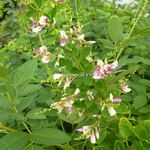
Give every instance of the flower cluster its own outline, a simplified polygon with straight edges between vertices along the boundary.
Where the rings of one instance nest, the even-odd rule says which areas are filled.
[[[53,109],[57,109],[59,114],[60,113],[61,113],[64,108],[67,108],[67,111],[70,115],[72,112],[72,107],[74,106],[72,106],[76,99],[77,101],[77,98],[73,97],[80,93],[80,90],[77,88],[73,94],[69,96],[61,98],[61,101],[53,103],[52,105],[51,103],[51,108]]]
[[[60,41],[60,46],[64,46],[66,43],[68,39],[68,37],[65,32],[66,31],[61,30],[60,33],[62,39]],[[75,40],[82,41],[86,44],[93,44],[97,42],[95,41],[85,41],[84,36],[84,34],[80,35],[76,35],[78,36],[72,39]],[[72,28],[71,27],[70,32],[70,37],[75,34],[77,33],[75,32],[78,32],[77,28],[74,32]],[[75,42],[73,41],[72,41],[73,43]]]
[[[99,125],[95,126],[94,128],[90,126],[84,126],[81,128],[77,129],[78,133],[79,132],[84,134],[78,138],[82,139],[86,139],[90,138],[91,143],[94,144],[96,143],[96,138],[99,139],[99,130],[98,132]]]
[[[93,79],[96,81],[103,79],[104,79],[105,76],[112,73],[114,70],[114,69],[118,68],[118,61],[114,61],[113,63],[109,64],[103,64],[105,63],[101,60],[98,60],[97,62],[97,66],[94,70]]]
[[[32,24],[31,22],[30,27],[34,33],[38,34],[47,24],[49,21],[47,17],[45,16],[41,16],[39,20],[39,22],[40,26],[35,27],[36,23],[36,21],[34,20],[32,20]]]
[[[45,46],[43,46],[38,49],[36,51],[38,55],[42,55],[42,62],[44,63],[48,63],[50,61],[51,53],[47,51],[47,47]]]

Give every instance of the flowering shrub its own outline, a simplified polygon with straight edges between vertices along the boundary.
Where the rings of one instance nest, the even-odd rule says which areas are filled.
[[[140,66],[136,63],[131,62],[139,62],[134,58],[128,58],[125,48],[129,48],[134,45],[135,40],[140,34],[138,26],[149,5],[147,0],[137,5],[132,6],[136,8],[136,12],[131,12],[132,7],[122,8],[122,6],[115,5],[115,2],[104,2],[77,0],[70,1],[68,0],[36,0],[30,1],[29,0],[17,2],[26,9],[21,12],[20,20],[25,23],[19,27],[18,36],[2,48],[0,52],[0,97],[0,124],[1,134],[0,144],[3,149],[20,150],[38,149],[45,150],[51,149],[80,150],[86,149],[89,150],[132,149],[148,149],[150,145],[149,141],[150,137],[148,133],[150,123],[148,118],[139,120],[133,116],[140,116],[141,109],[138,113],[136,110],[146,107],[148,113],[149,107],[147,101],[150,93],[146,93],[147,80],[138,77],[142,85],[132,84],[132,78],[134,82],[134,74]],[[149,66],[149,60],[140,58],[141,62]],[[126,19],[129,23],[132,15],[132,24],[126,24]],[[145,95],[141,92],[145,88]],[[4,25],[4,23],[1,27],[1,32]],[[22,51],[21,46],[25,46]]]

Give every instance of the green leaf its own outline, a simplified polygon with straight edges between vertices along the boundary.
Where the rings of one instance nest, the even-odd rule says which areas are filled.
[[[142,144],[137,141],[135,141],[131,147],[131,149],[129,150],[145,150],[145,148],[141,145]]]
[[[0,36],[1,36],[5,26],[5,22],[3,22],[0,27]]]
[[[43,5],[44,3],[44,0],[35,0],[35,2],[40,9]]]
[[[11,133],[2,137],[0,140],[0,142],[1,150],[21,150],[27,145],[29,141],[28,134],[24,132],[14,132],[16,133]]]
[[[116,43],[120,40],[121,40],[121,39],[123,32],[123,27],[120,21],[114,16],[109,20],[108,25],[108,33],[113,42]]]
[[[24,91],[20,94],[22,95],[26,95],[33,92],[38,90],[42,87],[41,84],[28,84]]]
[[[20,100],[20,103],[16,105],[17,110],[20,111],[21,111],[29,106],[33,101],[33,99],[38,95],[35,94],[33,94],[26,97],[22,97]]]
[[[147,86],[149,86],[150,88],[150,80],[144,79],[140,79],[139,82],[144,85]]]
[[[14,113],[9,116],[13,119],[20,120],[24,121],[22,120],[24,120],[24,115],[21,113]]]
[[[137,92],[139,95],[145,95],[146,93],[146,86],[144,85],[132,84],[134,85],[131,85]]]
[[[150,133],[149,135],[150,131],[150,120],[146,120],[141,122],[135,127],[135,131],[139,138],[144,139],[142,140],[146,140],[150,139]]]
[[[120,114],[129,114],[129,110],[127,106],[123,103],[119,103],[119,106],[117,107],[115,107],[116,112]]]
[[[101,90],[99,91],[103,91],[104,90],[104,86],[103,82],[99,80],[100,81],[95,82],[94,80],[93,83],[96,89]]]
[[[30,145],[30,146],[24,149],[25,150],[45,150],[41,147],[36,145]]]
[[[138,109],[145,105],[147,103],[147,99],[146,96],[142,95],[139,95],[135,97],[133,103],[133,104],[136,110],[137,109]]]
[[[149,113],[150,112],[150,108],[148,107],[143,107],[139,109],[138,112],[141,113]]]
[[[57,7],[54,7],[51,12],[51,19],[55,18],[56,13],[57,11]]]
[[[82,59],[87,57],[90,53],[91,49],[90,47],[87,47],[83,48],[83,50],[81,52],[80,58]]]
[[[124,77],[129,74],[133,73],[137,70],[139,66],[135,66],[130,68],[129,69],[124,71],[116,76],[114,76],[111,80],[107,80],[108,84],[116,82]]]
[[[57,129],[51,128],[43,128],[36,130],[31,133],[30,136],[30,137],[35,143],[40,144],[44,144],[48,145],[53,144],[51,145],[61,144],[66,142],[70,140],[70,137],[65,133]]]
[[[126,150],[125,145],[124,146],[123,142],[117,140],[115,143],[114,148],[113,150]]]
[[[73,66],[73,62],[70,60],[68,60],[66,64],[66,70],[69,71],[71,70]]]
[[[91,86],[92,84],[92,78],[90,77],[83,77],[82,80],[83,78],[83,83],[86,85]]]
[[[29,18],[35,16],[37,13],[38,12],[34,10],[30,10],[26,13],[26,17]]]
[[[0,63],[2,63],[4,59],[5,54],[4,51],[0,51]]]
[[[119,130],[123,138],[126,140],[131,136],[135,136],[135,132],[133,127],[131,123],[125,118],[121,118],[120,121],[119,126]]]
[[[27,86],[29,83],[30,82],[26,81],[25,82],[16,88],[17,96],[20,96],[24,91],[27,87]]]
[[[28,77],[31,77],[37,68],[38,64],[36,59],[33,59],[29,61],[24,64],[18,69],[14,75],[14,83],[18,86],[19,85],[28,79],[30,78]]]
[[[106,47],[110,49],[114,49],[115,47],[111,42],[105,39],[100,39],[100,40],[104,45]]]
[[[8,73],[8,69],[6,67],[0,66],[0,78],[5,78],[6,77]]]
[[[10,95],[12,100],[14,100],[16,97],[16,90],[13,85],[9,85],[8,89],[9,87],[9,93]]]
[[[71,57],[75,57],[79,55],[79,50],[75,47],[73,47],[71,53],[70,51]]]
[[[40,108],[35,108],[31,110],[27,113],[26,117],[30,119],[46,119],[46,115],[44,114],[35,114],[37,113],[42,109]]]

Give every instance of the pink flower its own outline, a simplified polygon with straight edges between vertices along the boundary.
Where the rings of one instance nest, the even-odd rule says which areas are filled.
[[[105,76],[104,71],[104,64],[102,60],[98,60],[97,63],[97,65],[98,67],[94,69],[94,73],[93,77],[95,80],[96,81],[100,79],[104,79],[104,74]]]
[[[124,93],[125,92],[126,93],[132,91],[130,90],[132,89],[128,88],[128,84],[124,83],[123,84],[122,82],[121,87]]]
[[[49,52],[47,52],[46,55],[43,56],[42,61],[44,63],[48,63],[50,60],[51,53]]]
[[[113,98],[113,96],[110,92],[110,99],[112,103],[116,103],[121,102],[121,99],[119,98]]]
[[[36,24],[36,21],[34,21],[30,24],[30,28],[33,29]]]
[[[44,63],[48,63],[50,61],[51,53],[47,51],[47,47],[45,46],[43,46],[36,50],[36,52],[40,55],[42,55],[42,62]]]
[[[118,61],[116,61],[111,64],[106,64],[104,67],[104,72],[107,74],[111,74],[114,70],[114,69],[118,68]]]
[[[64,31],[62,30],[61,29],[60,33],[62,40],[60,40],[60,46],[64,46],[67,41],[68,37]]]
[[[49,21],[47,17],[45,16],[41,16],[39,20],[40,25],[41,25],[45,26],[48,22]]]

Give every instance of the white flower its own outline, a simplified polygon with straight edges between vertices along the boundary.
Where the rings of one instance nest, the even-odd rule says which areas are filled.
[[[108,107],[108,111],[110,115],[111,116],[117,115],[116,114],[116,112],[113,107],[109,106]]]

